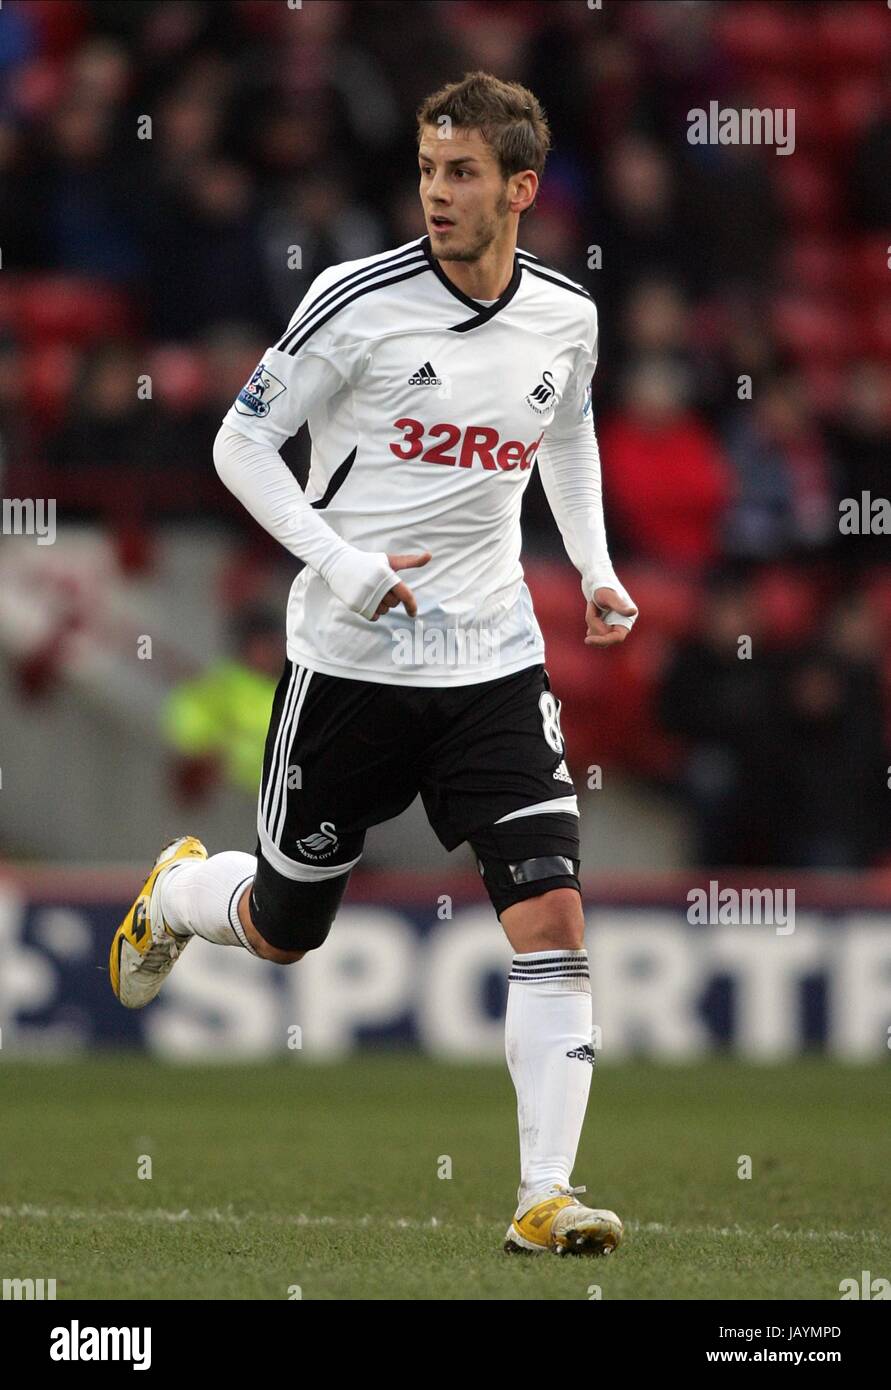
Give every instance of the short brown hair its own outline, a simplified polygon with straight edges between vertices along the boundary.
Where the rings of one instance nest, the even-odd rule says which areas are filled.
[[[442,117],[448,117],[457,130],[478,130],[496,154],[503,179],[527,169],[533,170],[541,181],[551,141],[549,125],[540,103],[533,93],[518,83],[506,82],[486,72],[477,71],[465,74],[462,80],[446,85],[425,99],[417,111],[419,144],[426,125],[436,126]],[[534,204],[520,214],[521,219]]]

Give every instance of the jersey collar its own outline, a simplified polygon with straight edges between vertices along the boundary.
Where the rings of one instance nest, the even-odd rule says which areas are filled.
[[[439,262],[432,253],[429,235],[424,235],[420,244],[424,255],[433,272],[449,293],[467,307],[474,311],[472,317],[451,326],[451,331],[464,332],[477,327],[486,322],[507,305],[515,295],[519,287],[522,274],[522,265],[515,251],[513,271],[509,284],[500,296],[490,306],[481,306],[477,301],[463,293],[446,275]]]

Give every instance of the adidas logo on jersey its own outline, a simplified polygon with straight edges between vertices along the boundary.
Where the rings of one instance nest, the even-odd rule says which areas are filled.
[[[408,379],[408,384],[412,386],[437,386],[442,385],[441,379],[437,376],[430,362],[428,360],[420,369]]]
[[[568,770],[565,758],[559,764],[553,774],[554,778],[573,785],[571,776]]]

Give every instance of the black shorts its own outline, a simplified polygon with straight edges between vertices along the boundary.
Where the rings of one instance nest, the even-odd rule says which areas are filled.
[[[258,802],[258,871],[251,900],[252,918],[259,932],[274,946],[294,939],[285,926],[289,900],[295,905],[294,918],[305,914],[308,884],[320,885],[339,878],[336,902],[342,894],[347,876],[361,857],[367,829],[401,814],[420,793],[432,829],[448,851],[467,841],[472,845],[496,911],[553,887],[578,885],[579,851],[577,800],[565,762],[558,704],[542,664],[475,685],[426,689],[343,678],[312,671],[287,660],[274,697]]]

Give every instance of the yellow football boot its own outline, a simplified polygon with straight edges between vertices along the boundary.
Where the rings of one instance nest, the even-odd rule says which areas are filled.
[[[576,1200],[575,1194],[585,1192],[585,1187],[555,1187],[533,1194],[519,1206],[505,1238],[504,1249],[507,1253],[541,1254],[548,1251],[560,1255],[609,1255],[622,1240],[623,1224],[614,1211],[588,1208]]]
[[[134,903],[116,932],[110,949],[109,972],[113,991],[123,1006],[133,1009],[142,1008],[156,996],[164,980],[191,937],[175,935],[165,922],[159,908],[159,886],[166,872],[172,865],[185,859],[207,859],[207,850],[197,838],[186,836],[173,841],[161,851]]]

